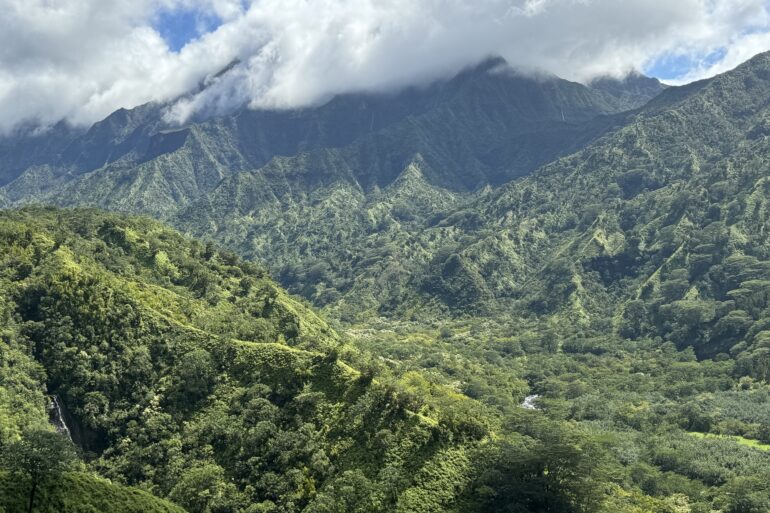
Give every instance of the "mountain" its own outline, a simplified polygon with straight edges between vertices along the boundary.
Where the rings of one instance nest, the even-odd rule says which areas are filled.
[[[599,77],[589,82],[588,87],[599,94],[603,94],[608,96],[608,101],[616,105],[618,110],[633,110],[642,107],[651,99],[659,95],[666,86],[661,84],[657,79],[653,78],[647,77],[638,72],[633,72],[621,79],[610,77]]]
[[[291,156],[322,149],[341,149],[355,144],[377,152],[367,157],[370,161],[357,167],[356,178],[365,189],[388,184],[415,154],[424,153],[445,171],[433,178],[441,185],[468,190],[487,183],[500,183],[530,170],[551,157],[558,147],[579,144],[587,135],[574,127],[601,114],[616,112],[629,106],[623,83],[600,91],[552,77],[529,77],[515,73],[500,59],[491,59],[449,80],[390,94],[352,94],[340,96],[319,107],[287,111],[257,111],[243,108],[228,116],[204,120],[181,127],[168,126],[163,120],[164,105],[145,105],[129,111],[121,109],[82,133],[61,124],[43,133],[31,131],[0,141],[1,185],[5,185],[18,196],[27,193],[25,175],[35,174],[34,183],[42,189],[90,172],[100,170],[90,183],[106,181],[103,190],[114,192],[119,179],[150,180],[155,187],[176,187],[164,192],[177,203],[206,192],[223,176],[264,166],[275,156]],[[149,176],[153,171],[162,174],[173,173],[175,180],[160,181]],[[504,154],[512,141],[525,158]],[[528,148],[524,139],[548,143],[541,149]],[[197,188],[183,188],[178,179],[183,177],[192,181]],[[648,100],[663,87],[646,89]]]
[[[418,239],[433,244],[431,264],[414,274],[427,275],[434,288],[427,291],[451,306],[463,306],[456,295],[442,293],[441,285],[452,291],[453,280],[462,280],[465,295],[474,290],[476,298],[518,305],[537,315],[563,314],[580,323],[602,329],[616,329],[635,336],[661,336],[683,347],[691,344],[699,355],[736,354],[752,348],[753,333],[762,330],[765,304],[762,293],[768,256],[765,241],[764,188],[770,159],[769,138],[770,54],[762,54],[731,72],[690,86],[668,89],[642,109],[629,114],[626,123],[575,154],[557,160],[525,178],[488,193],[419,234]],[[745,346],[732,347],[746,335]]]
[[[163,124],[163,106],[147,105],[130,111],[120,110],[81,134],[60,125],[49,132],[0,142],[0,161],[9,162],[2,171],[6,183],[0,190],[0,201],[9,206],[39,201],[66,206],[86,205],[133,213],[147,213],[168,221],[189,234],[217,240],[246,256],[268,264],[272,273],[286,286],[321,305],[333,303],[353,289],[361,290],[356,302],[378,310],[381,293],[397,299],[406,279],[400,263],[422,259],[426,252],[414,245],[413,236],[429,223],[484,192],[484,186],[495,186],[529,173],[541,165],[583,147],[623,119],[609,114],[643,103],[664,88],[655,80],[638,77],[614,84],[608,79],[589,87],[548,76],[526,76],[511,70],[501,59],[491,59],[449,80],[392,94],[340,96],[319,107],[295,111],[268,112],[243,109],[225,117],[203,120],[176,129]],[[376,259],[378,267],[364,270],[358,261],[372,249],[363,266]],[[336,263],[354,259],[354,268]],[[28,146],[36,151],[18,152]]]
[[[392,318],[468,314],[496,317],[514,311],[523,316],[564,315],[581,324],[620,330],[627,303],[656,296],[657,306],[646,307],[643,335],[673,337],[681,347],[694,344],[700,355],[728,354],[730,346],[716,327],[723,315],[742,316],[745,308],[729,306],[745,280],[719,283],[727,277],[719,268],[736,258],[752,257],[741,265],[761,266],[766,259],[761,184],[767,167],[768,57],[765,53],[733,71],[713,79],[666,90],[641,109],[613,116],[614,127],[576,153],[558,158],[528,176],[496,188],[483,189],[473,194],[455,192],[435,185],[429,176],[438,172],[420,155],[410,162],[398,179],[373,194],[334,182],[297,191],[293,184],[310,182],[303,176],[325,176],[322,165],[311,167],[310,159],[277,159],[258,173],[239,174],[223,182],[212,194],[182,211],[172,222],[199,236],[213,237],[247,255],[269,263],[285,285],[349,322],[385,315]],[[705,320],[698,330],[676,335],[666,326],[676,318],[695,313],[698,305],[706,307]],[[667,301],[692,301],[672,308],[692,307],[688,314],[664,306]],[[681,289],[665,288],[669,267]],[[730,340],[737,340],[747,327],[745,321]],[[759,271],[751,271],[752,280],[766,279]],[[322,164],[332,168],[338,162],[330,157]],[[270,187],[283,179],[286,186]],[[697,345],[691,340],[699,329]]]

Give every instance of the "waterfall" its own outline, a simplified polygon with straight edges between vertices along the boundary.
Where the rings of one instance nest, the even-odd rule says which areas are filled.
[[[521,406],[522,408],[530,410],[538,410],[538,408],[535,401],[540,397],[538,394],[526,396]]]
[[[50,409],[50,420],[58,432],[66,436],[72,442],[72,436],[70,430],[65,421],[63,409],[60,399],[56,394],[51,397],[52,402]]]

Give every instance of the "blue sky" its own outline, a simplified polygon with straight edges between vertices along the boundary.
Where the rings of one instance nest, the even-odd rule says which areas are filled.
[[[669,80],[673,80],[686,75],[693,70],[700,66],[705,67],[709,67],[723,59],[726,53],[726,48],[721,48],[697,60],[691,56],[670,54],[664,55],[655,60],[652,64],[642,71],[646,75],[657,78],[664,81]]]
[[[665,81],[681,78],[699,69],[708,69],[725,59],[729,49],[725,46],[706,53],[685,54],[669,53],[658,56],[652,63],[642,70],[646,75],[655,77]],[[766,24],[746,27],[734,36],[735,40],[755,36],[760,36],[768,34],[770,30]],[[765,7],[770,10],[770,0],[765,0]]]
[[[178,8],[171,10],[164,10],[158,14],[154,24],[155,29],[159,32],[172,51],[177,52],[189,42],[208,32],[213,31],[222,24],[222,20],[211,14],[207,14],[199,10]]]

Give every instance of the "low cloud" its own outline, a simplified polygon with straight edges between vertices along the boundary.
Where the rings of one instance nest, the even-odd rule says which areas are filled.
[[[502,55],[516,68],[541,70],[575,80],[586,80],[599,75],[620,76],[633,69],[644,69],[663,56],[685,57],[695,64],[677,81],[687,81],[718,73],[770,47],[770,16],[765,0],[409,0],[91,0],[0,0],[0,131],[7,131],[22,124],[51,124],[63,119],[75,124],[90,124],[120,107],[130,107],[149,101],[169,102],[168,119],[182,123],[192,115],[218,113],[240,106],[283,108],[311,105],[341,92],[388,90],[447,76],[490,55]],[[160,12],[188,9],[219,20],[217,28],[173,52],[153,26]],[[705,59],[721,48],[724,54],[715,62]],[[215,75],[232,62],[238,62],[226,74]],[[195,93],[202,82],[207,87]]]

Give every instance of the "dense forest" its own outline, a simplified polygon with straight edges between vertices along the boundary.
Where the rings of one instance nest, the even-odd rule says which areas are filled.
[[[643,77],[584,85],[518,76],[495,59],[428,88],[387,96],[348,96],[297,114],[245,111],[171,132],[159,125],[156,105],[117,113],[83,134],[64,128],[0,144],[4,172],[0,219],[0,447],[12,454],[54,429],[49,421],[52,400],[61,401],[75,455],[57,480],[40,481],[39,508],[126,511],[250,512],[447,512],[766,513],[770,508],[770,248],[767,243],[770,146],[770,54],[761,54],[732,72],[686,86],[666,88]],[[5,460],[0,480],[0,507],[17,512],[34,480]],[[151,214],[185,232],[184,236],[158,221],[89,209],[22,206],[39,202]],[[18,156],[8,149],[37,141],[43,150]]]
[[[770,469],[767,397],[770,390],[760,380],[745,376],[731,358],[699,362],[691,349],[680,351],[672,343],[589,337],[583,333],[546,339],[536,326],[446,325],[436,332],[378,334],[346,342],[307,307],[273,285],[261,268],[210,245],[187,240],[156,222],[89,211],[30,208],[2,214],[3,359],[0,402],[2,445],[8,445],[48,425],[48,397],[55,394],[66,407],[72,439],[80,449],[80,462],[66,474],[80,486],[56,480],[44,496],[67,502],[70,490],[101,500],[100,476],[118,485],[138,487],[193,512],[308,511],[654,511],[708,511],[715,506],[731,512],[762,511],[767,505]],[[539,394],[538,411],[516,406],[530,391]],[[24,493],[23,482],[13,479],[4,488]],[[8,493],[6,509],[20,499]]]
[[[187,240],[155,222],[81,210],[65,211],[38,208],[4,213],[0,218],[3,299],[2,445],[10,445],[47,425],[47,395],[55,395],[66,406],[72,438],[82,451],[79,472],[67,478],[83,485],[66,488],[68,481],[53,481],[47,494],[66,502],[68,492],[103,494],[96,475],[167,498],[191,512],[266,511],[495,511],[508,506],[524,511],[589,509],[605,499],[599,467],[601,450],[588,434],[568,423],[546,421],[534,412],[504,417],[447,387],[430,382],[418,372],[378,372],[377,362],[344,343],[318,316],[276,287],[259,267],[208,245]],[[4,498],[9,509],[18,501],[11,493]],[[5,490],[20,490],[20,482],[12,480]]]

